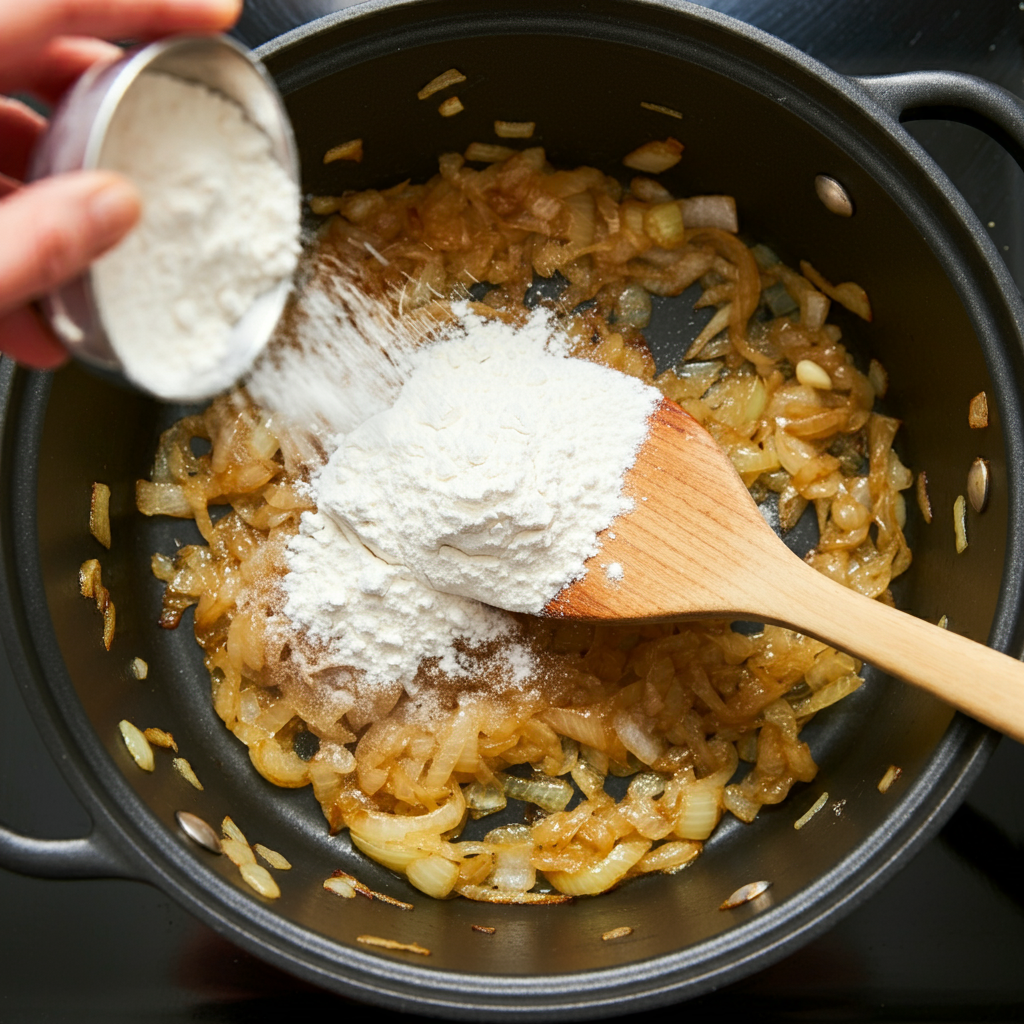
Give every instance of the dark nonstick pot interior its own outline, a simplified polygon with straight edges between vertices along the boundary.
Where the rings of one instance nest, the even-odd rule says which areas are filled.
[[[5,632],[35,709],[93,813],[120,846],[126,872],[155,881],[232,938],[308,978],[371,1001],[450,1016],[535,1014],[591,1017],[696,994],[780,956],[866,892],[937,825],[990,746],[990,734],[917,691],[873,672],[860,691],[804,732],[821,767],[819,778],[747,826],[726,820],[695,864],[678,876],[649,877],[566,907],[509,907],[431,900],[352,851],[344,835],[331,838],[310,790],[279,790],[263,780],[210,708],[209,683],[187,616],[174,633],[156,628],[161,588],[149,572],[150,555],[198,539],[189,522],[145,519],[133,511],[134,480],[149,473],[157,435],[180,414],[70,368],[51,378],[8,371],[3,463],[5,560],[12,605]],[[593,164],[627,178],[620,157],[645,141],[672,135],[686,144],[684,158],[661,178],[675,194],[728,193],[737,198],[744,236],[769,243],[790,265],[805,257],[832,281],[856,280],[868,290],[876,315],[870,327],[841,311],[835,317],[859,359],[880,358],[890,375],[886,409],[904,420],[900,455],[913,470],[926,470],[935,520],[929,527],[908,501],[914,564],[897,590],[903,608],[1018,653],[1020,495],[1010,453],[1020,449],[1020,339],[983,242],[895,124],[874,121],[853,88],[778,44],[696,9],[645,4],[522,0],[490,12],[473,3],[440,2],[369,4],[272,43],[263,57],[285,96],[299,142],[307,192],[327,194],[431,176],[439,153],[494,139],[494,119],[537,121],[535,140],[558,166]],[[173,822],[182,808],[215,823],[229,813],[250,838],[283,852],[295,867],[280,877],[283,898],[270,904],[246,890],[231,864],[191,846]],[[171,731],[206,788],[200,794],[174,772],[161,751],[154,774],[137,770],[117,734],[121,718]],[[969,519],[968,551],[955,554],[951,508],[977,455],[989,460],[992,476],[990,507]],[[78,566],[97,556],[117,608],[117,634],[109,654],[100,645],[100,617],[78,593]],[[415,905],[414,912],[326,894],[321,882],[337,867]],[[662,362],[683,349],[691,316],[683,298],[659,311],[650,338]],[[445,119],[415,92],[450,66],[464,72],[462,115]],[[97,479],[112,486],[114,546],[105,554],[86,531],[90,486]],[[828,173],[846,185],[857,210],[848,220],[829,213],[814,195],[814,176]],[[368,952],[355,941],[362,933],[419,942],[432,956]],[[728,913],[717,907],[738,886],[761,878],[773,883],[766,897]],[[355,136],[364,139],[364,162],[322,165],[325,150]],[[988,392],[991,424],[985,431],[967,428],[968,399],[982,389]],[[792,824],[825,791],[829,807],[800,832]],[[901,780],[883,796],[876,784],[891,763],[903,769]],[[627,939],[603,943],[601,934],[624,924],[635,929]],[[682,120],[640,108],[643,101],[682,110]],[[144,683],[128,671],[136,655],[150,663]],[[494,925],[493,936],[472,931],[473,924]]]

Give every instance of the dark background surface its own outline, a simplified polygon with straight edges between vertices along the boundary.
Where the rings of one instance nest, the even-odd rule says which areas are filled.
[[[1024,1021],[1024,747],[1004,740],[960,811],[899,875],[827,934],[765,971],[698,1001],[636,1015],[649,1022],[712,1017],[766,1021]],[[316,990],[254,959],[201,925],[159,892],[141,883],[114,881],[39,881],[0,871],[0,1022],[230,1022],[284,1015],[299,1022],[334,1013],[351,1020],[417,1019],[364,1007]],[[977,73],[1024,97],[1024,3],[1006,0],[718,0],[705,5],[772,32],[842,73],[857,75],[940,68]],[[55,839],[84,834],[90,825],[39,739],[0,654],[0,821],[27,833]],[[971,128],[938,122],[908,126],[955,182],[991,233],[1019,286],[1024,286],[1021,172],[996,145]],[[349,4],[311,0],[250,0],[237,34],[255,46],[297,23]]]

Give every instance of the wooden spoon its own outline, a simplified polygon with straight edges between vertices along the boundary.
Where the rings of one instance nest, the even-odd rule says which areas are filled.
[[[736,617],[785,625],[842,649],[928,691],[971,716],[1017,740],[1024,741],[1024,663],[853,591],[817,572],[787,548],[766,523],[724,451],[695,419],[670,400],[663,399],[652,417],[650,433],[625,481],[626,493],[636,497],[636,510],[619,517],[600,537],[601,551],[588,562],[586,575],[562,590],[547,606],[545,614],[594,621],[655,621],[694,617]],[[624,569],[621,579],[613,580],[603,568],[616,562]]]

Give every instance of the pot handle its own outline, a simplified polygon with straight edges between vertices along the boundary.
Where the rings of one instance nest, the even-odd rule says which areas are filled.
[[[871,77],[855,77],[850,79],[868,92],[877,103],[898,121],[943,119],[963,123],[981,130],[998,142],[1024,170],[1024,102],[1008,90],[985,79],[964,73],[937,71],[923,71]]]
[[[43,878],[81,879],[86,878],[130,878],[135,877],[110,843],[95,830],[86,837],[63,840],[51,840],[29,837],[0,825],[0,867],[22,874]]]

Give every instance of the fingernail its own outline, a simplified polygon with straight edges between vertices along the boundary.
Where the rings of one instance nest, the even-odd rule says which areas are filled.
[[[114,180],[98,188],[88,199],[88,212],[98,233],[108,238],[119,238],[136,222],[140,213],[140,201],[137,191],[129,182],[122,180]]]
[[[195,11],[200,11],[207,16],[215,11],[219,19],[235,21],[240,16],[243,6],[243,0],[197,0],[177,0],[180,6],[189,8]]]

